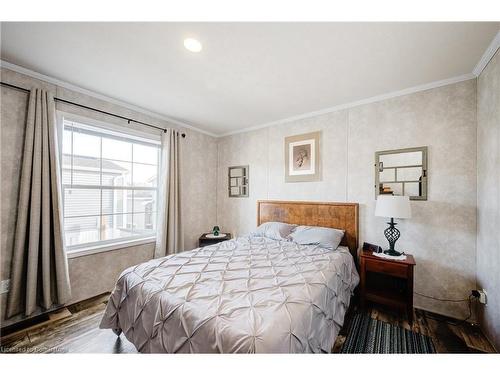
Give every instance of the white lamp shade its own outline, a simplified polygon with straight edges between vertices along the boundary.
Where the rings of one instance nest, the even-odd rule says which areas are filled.
[[[393,218],[411,218],[411,210],[410,201],[408,196],[399,196],[383,195],[379,195],[376,202],[375,216]]]

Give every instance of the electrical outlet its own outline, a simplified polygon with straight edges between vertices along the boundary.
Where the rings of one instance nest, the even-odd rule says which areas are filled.
[[[10,284],[10,279],[6,279],[8,280],[2,280],[0,283],[0,294],[3,294],[8,292]]]
[[[486,305],[487,303],[487,294],[485,290],[483,289],[478,291],[479,293],[479,302]]]

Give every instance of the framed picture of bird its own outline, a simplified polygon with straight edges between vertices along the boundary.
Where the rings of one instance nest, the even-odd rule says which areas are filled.
[[[305,182],[318,181],[321,179],[320,162],[320,145],[321,131],[291,136],[285,138],[285,182]]]

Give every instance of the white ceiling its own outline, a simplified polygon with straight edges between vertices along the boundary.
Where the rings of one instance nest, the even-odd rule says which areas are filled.
[[[1,58],[6,61],[99,93],[176,119],[218,135],[407,88],[470,73],[500,28],[500,23],[1,23]],[[203,44],[202,53],[194,54],[184,49],[182,40],[187,37],[197,37]]]

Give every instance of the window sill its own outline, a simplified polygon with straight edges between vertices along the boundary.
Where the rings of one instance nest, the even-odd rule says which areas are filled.
[[[154,243],[157,239],[154,237],[148,237],[150,238],[145,238],[127,241],[104,245],[99,245],[86,247],[70,250],[66,250],[67,258],[69,259],[76,258],[93,254],[111,251],[144,244],[150,243]]]

